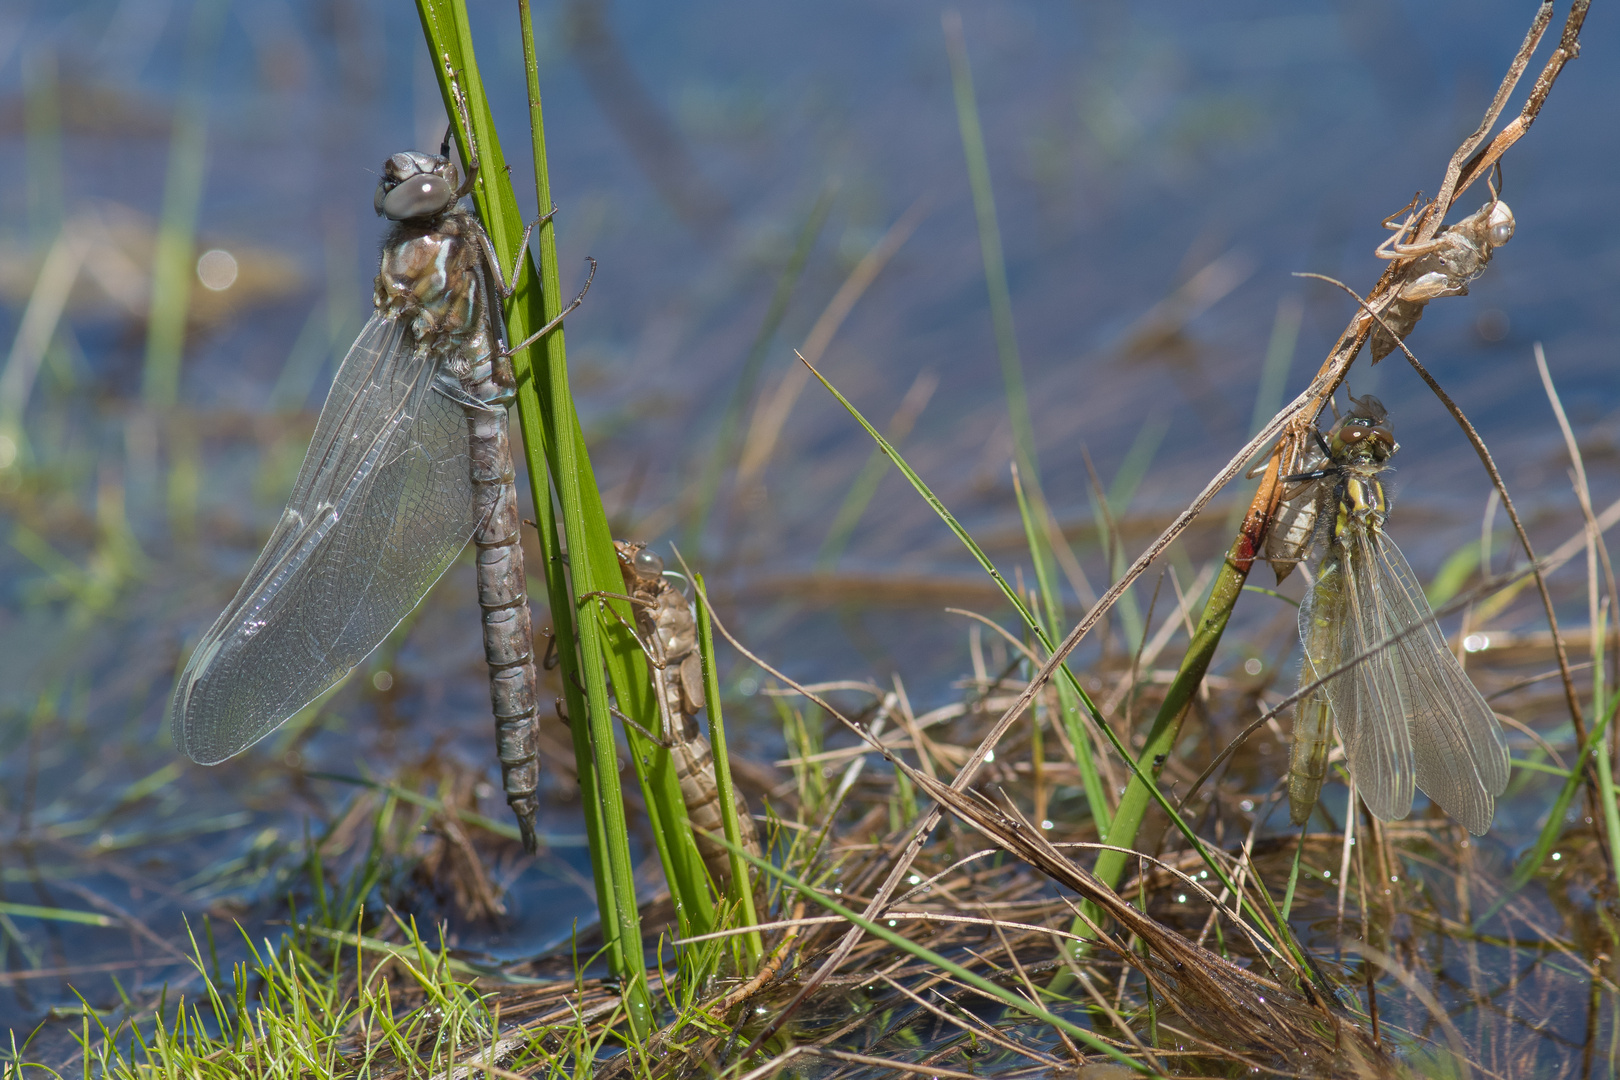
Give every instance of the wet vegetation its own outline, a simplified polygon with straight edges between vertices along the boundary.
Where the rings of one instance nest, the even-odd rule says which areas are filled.
[[[1618,1066],[1615,586],[1604,536],[1617,520],[1611,448],[1564,408],[1556,359],[1535,342],[1512,393],[1543,415],[1570,492],[1526,502],[1448,385],[1424,363],[1423,303],[1465,308],[1468,274],[1421,292],[1414,253],[1344,288],[1349,322],[1296,398],[1283,395],[1304,319],[1297,299],[1278,304],[1267,354],[1211,373],[1198,363],[1194,323],[1247,275],[1243,256],[1194,245],[1184,282],[1115,335],[1109,361],[1135,377],[1159,368],[1208,414],[1232,408],[1214,386],[1258,384],[1244,440],[1201,440],[1177,465],[1201,491],[1140,509],[1170,424],[1147,411],[1106,479],[1086,449],[1054,451],[1039,381],[1027,375],[973,59],[983,27],[946,12],[938,97],[953,107],[967,177],[960,221],[1000,376],[984,501],[939,478],[957,448],[907,444],[941,382],[931,370],[908,372],[886,416],[869,374],[835,366],[834,337],[930,213],[928,195],[857,238],[789,366],[760,388],[836,203],[865,197],[829,180],[781,231],[766,289],[715,396],[676,422],[705,429],[667,501],[641,507],[644,468],[591,467],[617,430],[656,424],[644,394],[592,384],[590,334],[555,334],[513,357],[533,516],[525,536],[553,716],[536,733],[544,770],[538,854],[526,851],[493,779],[466,559],[345,683],[292,718],[256,749],[208,773],[185,767],[154,733],[190,641],[155,647],[151,625],[203,627],[239,563],[194,567],[260,543],[260,519],[202,493],[224,487],[279,506],[311,430],[305,404],[355,329],[329,296],[272,382],[272,413],[193,408],[182,389],[184,350],[225,320],[197,228],[209,65],[219,47],[225,5],[200,0],[191,12],[161,219],[145,241],[142,366],[94,401],[118,422],[77,429],[84,350],[66,318],[85,279],[112,296],[109,213],[39,220],[45,243],[0,384],[0,491],[11,534],[13,688],[0,721],[0,983],[11,995],[4,1075],[281,1077],[779,1076],[1609,1076]],[[1349,393],[1407,365],[1491,486],[1475,538],[1427,562],[1426,599],[1506,733],[1513,771],[1490,832],[1475,837],[1423,798],[1403,820],[1376,819],[1351,794],[1344,752],[1335,750],[1321,801],[1298,828],[1283,813],[1294,702],[1301,578],[1252,581],[1296,475]],[[603,8],[574,2],[556,19],[518,4],[533,174],[524,177],[512,123],[496,124],[491,51],[458,1],[420,0],[434,106],[484,164],[473,198],[503,263],[526,267],[506,319],[514,341],[555,316],[577,287],[556,247],[574,223],[563,213],[520,251],[524,220],[552,204],[541,75],[561,42],[678,227],[714,242],[732,210],[616,41]],[[1421,247],[1534,155],[1587,14],[1541,7],[1473,135],[1428,148],[1441,181],[1396,237]],[[805,559],[739,586],[728,571],[783,535],[765,521],[794,406],[817,396],[841,409],[825,457],[848,465]],[[972,583],[909,557],[846,567],[862,519],[907,522],[905,505],[958,546]],[[866,669],[955,640],[917,677],[859,675],[792,619],[821,604],[871,657]],[[30,161],[46,159],[72,97],[52,70],[34,69],[27,101]],[[259,304],[284,294],[274,256],[229,257]],[[901,602],[926,611],[907,636],[878,634],[857,613]],[[626,533],[683,537],[653,546],[674,576],[641,578]],[[701,705],[715,762],[699,779],[694,744],[670,745]],[[1065,516],[1053,478],[1077,456],[1086,517]],[[1388,527],[1410,549],[1434,519],[1397,500]],[[177,559],[151,543],[154,514]]]

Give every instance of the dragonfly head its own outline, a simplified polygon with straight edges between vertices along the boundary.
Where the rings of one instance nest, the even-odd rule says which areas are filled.
[[[448,210],[455,202],[459,185],[459,175],[455,165],[448,158],[415,151],[408,151],[392,155],[384,165],[374,199],[374,207],[377,214],[395,221],[429,218]]]
[[[1335,460],[1345,457],[1382,462],[1392,455],[1398,448],[1388,421],[1387,410],[1375,396],[1369,394],[1359,398],[1351,397],[1352,409],[1336,423],[1329,433],[1328,442]]]

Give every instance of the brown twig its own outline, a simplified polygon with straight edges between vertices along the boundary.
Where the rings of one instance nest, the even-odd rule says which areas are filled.
[[[1526,36],[1501,83],[1479,126],[1459,146],[1448,163],[1444,179],[1434,201],[1427,209],[1419,226],[1415,242],[1427,241],[1437,234],[1455,198],[1480,175],[1472,170],[1468,182],[1459,184],[1465,161],[1480,145],[1495,125],[1550,22],[1554,6],[1552,0],[1544,0],[1533,19]],[[1535,107],[1539,113],[1540,101]]]
[[[1577,57],[1580,50],[1579,36],[1591,0],[1575,0],[1567,17],[1558,47],[1554,50],[1533,86],[1520,115],[1504,127],[1485,149],[1468,162],[1457,185],[1457,195],[1475,182],[1500,160],[1504,153],[1525,134],[1538,116],[1553,84],[1567,62]],[[1551,8],[1550,1],[1543,6]],[[1537,20],[1542,16],[1538,10]]]

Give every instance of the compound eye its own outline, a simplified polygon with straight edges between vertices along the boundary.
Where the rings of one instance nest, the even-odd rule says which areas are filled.
[[[662,559],[656,554],[649,550],[643,549],[634,556],[634,566],[636,574],[643,578],[658,578],[664,573],[664,565]]]
[[[1493,207],[1488,219],[1488,241],[1493,247],[1502,245],[1512,238],[1515,228],[1515,218],[1505,202],[1497,201]]]
[[[1352,445],[1361,441],[1367,436],[1368,432],[1366,428],[1352,424],[1345,427],[1340,433],[1339,438],[1341,442]]]
[[[432,216],[446,210],[454,200],[454,189],[441,177],[431,174],[421,173],[402,181],[390,188],[380,183],[374,203],[377,213],[392,220],[399,221]]]

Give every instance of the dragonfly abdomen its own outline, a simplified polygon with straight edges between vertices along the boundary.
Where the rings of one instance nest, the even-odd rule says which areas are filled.
[[[1333,711],[1327,685],[1320,685],[1311,690],[1296,704],[1288,785],[1291,822],[1304,826],[1317,802],[1325,779],[1333,725]],[[1298,683],[1303,687],[1318,681],[1332,669],[1336,636],[1344,614],[1342,577],[1331,555],[1319,567],[1317,583],[1301,608],[1299,625],[1304,654]]]
[[[527,594],[514,468],[511,456],[506,409],[497,406],[485,409],[467,408],[470,467],[479,523],[473,535],[486,659],[490,669],[491,702],[496,724],[497,751],[507,800],[518,820],[526,849],[535,851],[538,775],[536,737],[538,677],[533,650],[532,626]],[[469,392],[483,400],[498,393],[485,362],[474,369],[485,376],[468,387]]]

